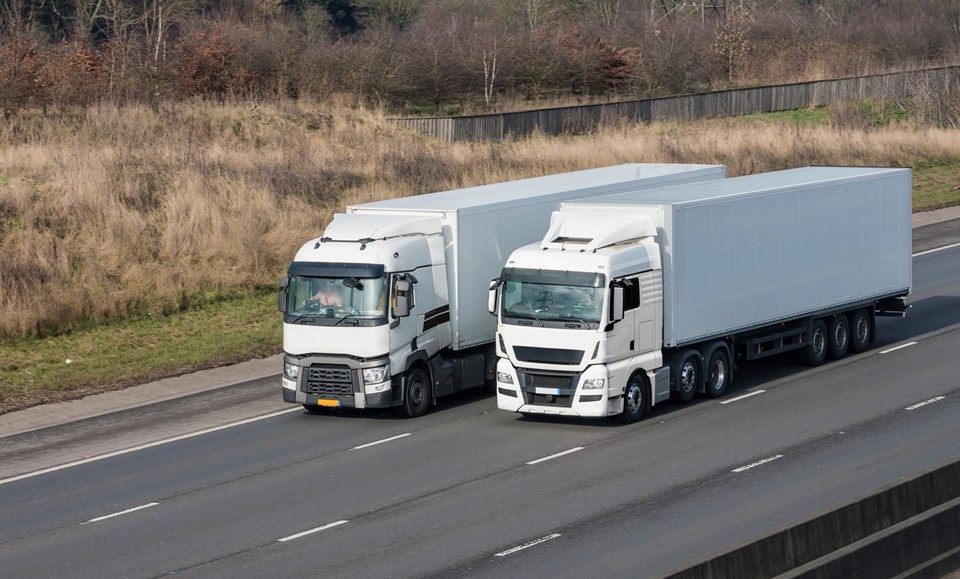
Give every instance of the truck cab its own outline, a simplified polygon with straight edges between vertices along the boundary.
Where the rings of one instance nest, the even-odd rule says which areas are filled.
[[[436,217],[377,215],[337,215],[322,237],[302,245],[281,282],[279,307],[284,315],[284,370],[282,380],[284,401],[302,404],[309,409],[326,407],[382,408],[404,403],[410,413],[420,413],[429,402],[422,375],[406,389],[395,387],[399,373],[410,367],[410,356],[430,357],[450,344],[449,311],[446,292],[446,275],[440,221]]]
[[[547,414],[596,417],[623,415],[624,405],[647,399],[647,393],[626,390],[627,381],[638,369],[662,367],[660,352],[662,329],[662,272],[655,226],[650,218],[566,214],[554,213],[551,227],[541,242],[521,248],[510,257],[500,277],[494,280],[490,306],[498,318],[498,343],[497,392],[498,408],[528,414]]]

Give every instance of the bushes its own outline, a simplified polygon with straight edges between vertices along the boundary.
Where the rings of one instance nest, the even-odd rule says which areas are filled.
[[[438,111],[449,103],[468,113],[495,107],[498,101],[595,98],[637,98],[739,85],[778,83],[871,73],[948,62],[960,48],[960,18],[955,0],[860,2],[821,0],[727,3],[726,12],[692,10],[696,3],[682,3],[666,15],[664,3],[641,0],[538,0],[534,3],[481,0],[365,0],[199,3],[159,0],[84,5],[82,0],[71,10],[52,16],[27,3],[21,16],[0,24],[0,105],[8,117],[25,108],[76,107],[95,101],[158,103],[192,98],[272,100],[290,98],[328,99],[334,94],[349,93],[355,101]]]

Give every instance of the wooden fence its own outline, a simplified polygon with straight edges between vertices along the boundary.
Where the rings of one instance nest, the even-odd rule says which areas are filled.
[[[934,94],[957,89],[960,78],[960,65],[888,74],[729,90],[603,104],[562,107],[507,113],[456,117],[404,118],[389,119],[395,124],[446,141],[497,141],[509,135],[520,138],[536,131],[552,135],[586,132],[623,121],[636,122],[688,121],[746,114],[790,110],[874,98],[900,98],[919,93]]]

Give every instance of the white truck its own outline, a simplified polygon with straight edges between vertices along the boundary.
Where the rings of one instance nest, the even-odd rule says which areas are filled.
[[[491,284],[487,308],[498,317],[497,407],[518,413],[621,418],[629,423],[640,419],[646,409],[674,397],[685,403],[701,392],[713,398],[723,394],[733,379],[734,363],[798,349],[811,365],[865,350],[874,339],[875,317],[905,314],[904,298],[911,290],[911,173],[909,169],[811,167],[621,194],[560,204],[542,241],[516,250]]]
[[[626,164],[615,166],[356,205],[333,217],[322,236],[301,246],[280,283],[279,310],[284,313],[282,398],[314,412],[324,407],[393,408],[407,416],[421,416],[438,397],[493,382],[496,357],[492,344],[497,327],[486,311],[487,280],[498,273],[512,250],[538,239],[560,201],[670,184],[725,177],[723,165]]]

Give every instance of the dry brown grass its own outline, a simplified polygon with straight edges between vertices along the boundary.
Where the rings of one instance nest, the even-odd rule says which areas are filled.
[[[442,144],[395,129],[375,113],[338,108],[217,106],[195,103],[156,113],[144,107],[90,109],[81,117],[15,117],[0,127],[0,338],[58,334],[80,325],[152,312],[172,312],[253,287],[272,286],[301,242],[321,232],[331,215],[345,204],[626,162],[686,162],[726,164],[730,176],[810,164],[906,165],[957,161],[960,156],[960,132],[910,127],[850,129],[741,120],[608,128],[583,137],[536,138],[492,144]]]

